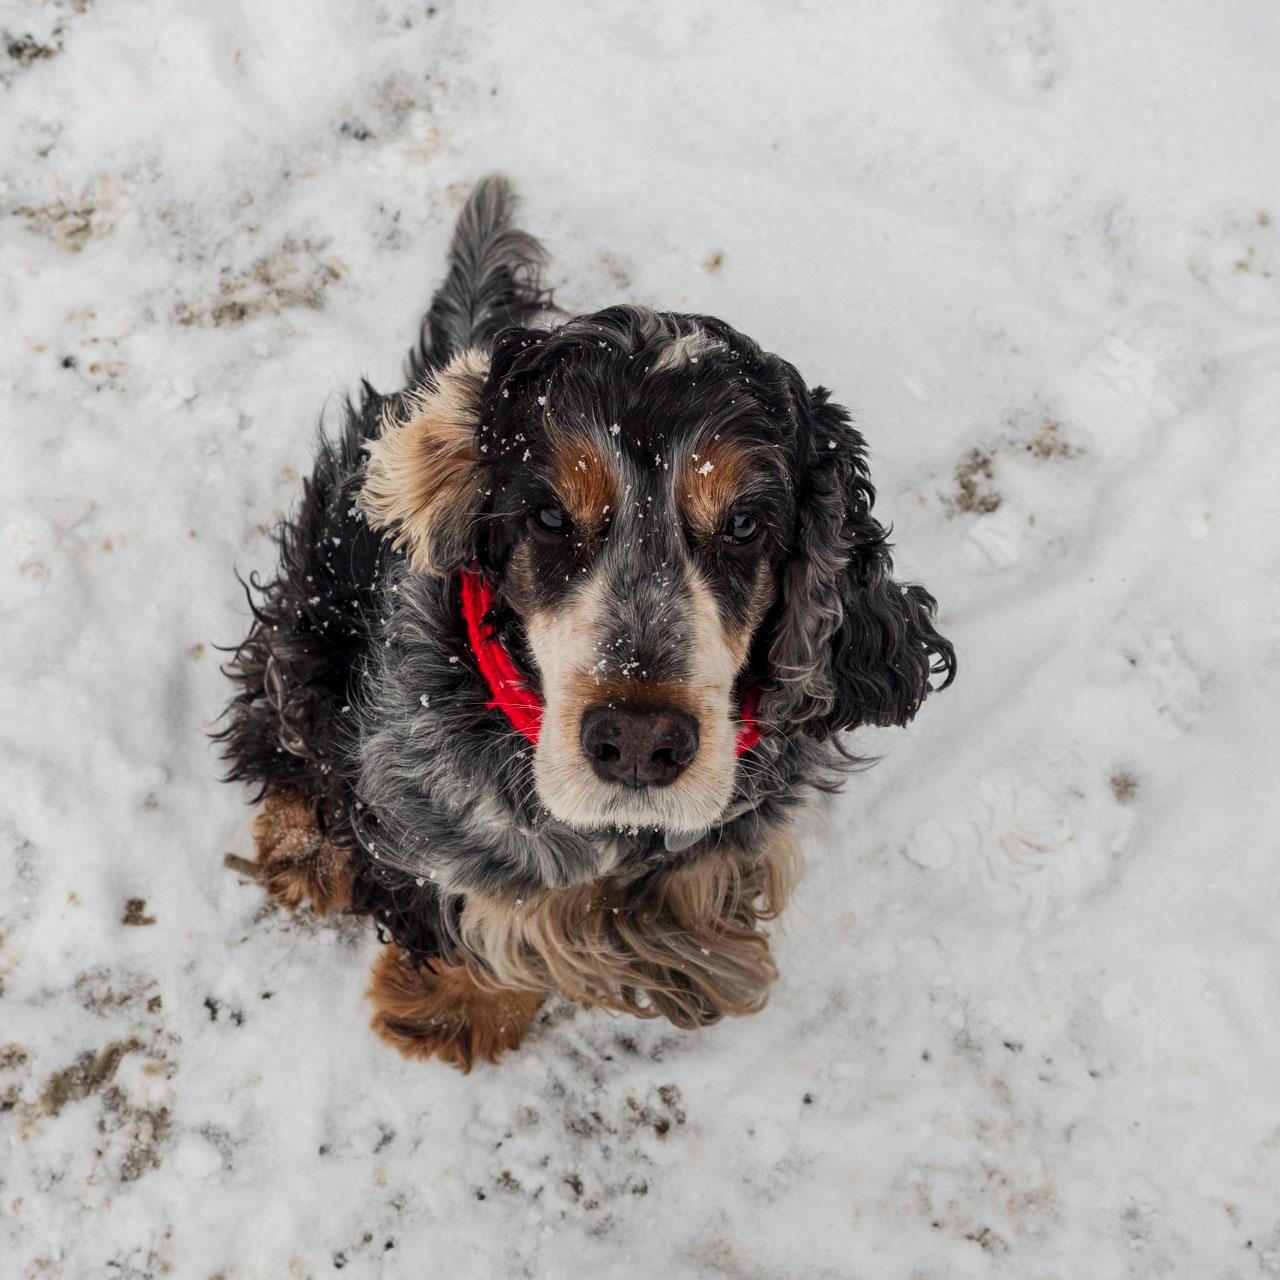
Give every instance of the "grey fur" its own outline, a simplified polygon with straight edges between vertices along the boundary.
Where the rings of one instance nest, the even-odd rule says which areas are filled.
[[[363,807],[357,823],[365,847],[378,860],[450,892],[497,891],[514,886],[564,887],[607,872],[617,855],[610,839],[601,842],[549,819],[536,800],[526,740],[501,717],[486,709],[486,694],[453,627],[441,625],[440,610],[450,608],[447,586],[435,578],[401,569],[391,583],[392,609],[376,647],[355,717],[361,728],[358,796]]]

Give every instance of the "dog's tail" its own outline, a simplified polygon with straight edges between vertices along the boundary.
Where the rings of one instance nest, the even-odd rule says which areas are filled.
[[[516,198],[508,180],[498,173],[481,179],[459,215],[449,253],[448,273],[423,320],[418,345],[409,355],[409,374],[415,382],[446,363],[456,353],[474,345],[487,350],[497,332],[506,326],[524,324],[551,305],[549,296],[541,284],[539,270],[547,255],[537,239],[511,225]]]

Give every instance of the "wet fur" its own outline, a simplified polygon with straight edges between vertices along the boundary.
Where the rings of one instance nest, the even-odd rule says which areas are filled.
[[[477,1062],[495,1063],[504,1051],[518,1048],[545,994],[541,991],[502,989],[477,982],[473,965],[449,965],[438,959],[415,965],[399,948],[388,948],[375,961],[368,996],[376,1011],[371,1026],[383,1041],[409,1058],[436,1057],[467,1074]]]
[[[257,852],[256,875],[270,896],[290,912],[305,904],[322,918],[332,911],[347,909],[351,903],[351,880],[346,853],[329,842],[320,830],[313,805],[294,792],[275,792],[264,799],[254,820],[253,835]]]
[[[490,982],[500,989],[544,990],[553,987],[580,1003],[644,1017],[664,1016],[679,1027],[692,1028],[712,1024],[725,1015],[744,1016],[762,1008],[778,972],[760,924],[775,919],[785,906],[799,871],[799,852],[789,832],[779,832],[766,849],[715,848],[682,865],[635,881],[608,878],[562,891],[543,891],[521,899],[511,892],[494,898],[473,894],[463,910],[460,933],[468,953],[485,956]]]
[[[546,330],[530,327],[548,304],[537,278],[541,247],[510,224],[511,194],[502,179],[485,180],[458,222],[447,275],[409,360],[410,386],[385,397],[366,384],[338,433],[323,437],[297,512],[276,531],[281,558],[275,578],[246,586],[255,623],[227,667],[237,688],[221,738],[232,778],[255,785],[257,798],[312,820],[316,844],[343,860],[350,911],[370,916],[393,949],[380,962],[373,989],[384,1037],[411,1053],[434,1052],[464,1068],[513,1044],[477,1024],[475,1041],[442,1050],[406,1011],[416,999],[423,1019],[442,1016],[435,1003],[446,988],[458,1008],[480,1009],[472,989],[533,993],[552,985],[585,1002],[696,1026],[761,1007],[776,971],[759,923],[782,909],[794,867],[786,832],[791,811],[814,788],[835,789],[856,761],[836,735],[860,724],[906,724],[931,688],[951,683],[955,654],[933,627],[934,600],[923,588],[895,582],[885,529],[870,515],[874,498],[862,438],[824,389],[807,387],[794,368],[718,320],[617,307]],[[743,677],[759,685],[763,739],[737,763],[726,812],[692,847],[673,855],[655,829],[578,829],[549,815],[538,799],[531,747],[490,701],[462,630],[455,567],[474,561],[496,580],[511,576],[492,619],[535,689],[540,679],[514,599],[554,609],[566,603],[532,578],[546,564],[513,546],[500,523],[503,477],[525,447],[517,416],[550,384],[563,421],[579,422],[604,405],[646,404],[656,420],[684,423],[686,450],[732,430],[736,444],[717,444],[722,467],[765,451],[769,468],[756,470],[759,501],[778,514],[765,559],[716,588],[726,633],[746,656]],[[714,369],[730,369],[755,416],[730,422],[713,394]],[[652,633],[655,615],[647,584],[608,605]],[[729,498],[712,487],[690,509],[709,526]],[[582,492],[592,504],[605,492],[597,476]],[[283,893],[315,893],[296,873]],[[656,633],[657,657],[679,648]]]

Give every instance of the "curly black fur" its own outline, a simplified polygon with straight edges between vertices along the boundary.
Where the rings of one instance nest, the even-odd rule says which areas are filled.
[[[936,689],[949,687],[955,675],[955,649],[932,625],[936,601],[923,587],[894,582],[887,530],[870,514],[876,495],[867,470],[865,443],[851,427],[848,411],[830,401],[825,387],[806,392],[801,384],[793,386],[794,404],[804,426],[795,551],[786,568],[775,617],[766,634],[773,636],[768,658],[772,681],[765,713],[774,727],[799,726],[821,738],[865,724],[902,726],[911,720],[930,690],[933,675],[945,677]]]
[[[313,802],[322,830],[351,856],[354,911],[369,915],[416,960],[456,954],[460,906],[467,894],[570,885],[606,871],[631,880],[637,893],[676,859],[712,856],[721,839],[748,848],[779,824],[810,787],[834,788],[854,760],[833,735],[861,724],[906,724],[937,677],[954,678],[955,652],[933,626],[934,599],[922,588],[894,582],[886,532],[870,513],[874,497],[861,436],[823,388],[808,390],[796,370],[717,319],[617,307],[545,331],[526,327],[549,303],[537,277],[542,248],[510,223],[511,194],[504,180],[482,182],[459,220],[446,280],[426,316],[409,364],[413,385],[433,376],[460,350],[476,346],[491,356],[481,420],[480,506],[471,513],[470,544],[458,553],[500,578],[512,550],[505,510],[528,502],[516,464],[549,388],[569,415],[589,416],[594,405],[639,424],[685,422],[689,433],[731,429],[761,444],[777,461],[777,481],[760,500],[774,524],[759,552],[776,570],[780,590],[753,643],[746,677],[761,686],[764,739],[738,763],[733,794],[718,827],[684,850],[653,830],[581,831],[552,818],[540,804],[527,744],[491,701],[461,627],[456,578],[419,573],[357,512],[364,446],[409,409],[411,388],[384,398],[366,384],[337,439],[323,439],[297,514],[279,527],[280,567],[272,582],[249,581],[254,627],[226,669],[238,686],[221,739],[233,778],[268,792],[293,790]],[[517,616],[503,603],[493,615],[511,651],[538,683]],[[723,609],[746,608],[746,569],[727,560],[717,581]],[[699,373],[662,372],[664,356],[688,341],[702,344]],[[642,582],[620,592],[618,610],[655,608]],[[688,554],[653,526],[648,554],[675,559]],[[635,456],[673,443],[638,438]]]

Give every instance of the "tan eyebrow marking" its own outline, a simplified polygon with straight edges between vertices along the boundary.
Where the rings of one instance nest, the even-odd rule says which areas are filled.
[[[555,489],[576,527],[594,535],[602,532],[608,520],[608,513],[617,506],[618,481],[613,463],[593,440],[579,432],[568,432],[552,440],[550,476]]]
[[[682,459],[677,473],[675,492],[686,520],[695,533],[711,538],[718,532],[734,504],[747,489],[760,470],[758,465],[759,447],[722,437],[697,447]]]
[[[488,356],[471,348],[455,356],[445,368],[432,375],[409,396],[409,412],[403,421],[386,412],[378,438],[370,442],[365,481],[356,502],[375,529],[393,532],[397,546],[408,543],[410,563],[418,570],[443,573],[453,570],[450,553],[464,533],[481,493],[476,468],[476,430],[479,423]]]

